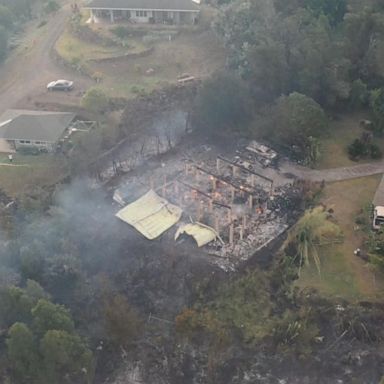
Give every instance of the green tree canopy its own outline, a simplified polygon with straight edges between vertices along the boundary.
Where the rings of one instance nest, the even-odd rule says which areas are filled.
[[[4,59],[6,55],[8,46],[8,34],[5,28],[6,27],[4,27],[0,25],[0,61]]]
[[[38,352],[33,335],[29,328],[23,323],[16,322],[9,330],[6,342],[9,361],[13,376],[17,382],[24,383],[32,383],[39,366],[38,365]]]
[[[349,60],[340,48],[343,40],[336,36],[330,25],[329,20],[323,13],[317,15],[312,11],[290,1],[288,9],[278,1],[275,8],[273,2],[266,0],[262,1],[237,1],[233,3],[222,12],[215,26],[217,33],[224,40],[229,52],[229,66],[239,72],[241,76],[252,84],[252,88],[261,88],[268,93],[271,98],[297,91],[311,97],[322,104],[332,105],[339,99],[347,99],[349,95]]]
[[[31,313],[32,308],[35,306],[39,299],[50,297],[37,282],[28,279],[25,289],[15,286],[11,286],[0,290],[0,323],[2,327],[8,327],[14,323],[19,321],[28,323],[32,320]]]
[[[314,139],[321,137],[327,131],[328,121],[324,112],[320,105],[310,98],[304,95],[297,93],[293,93],[288,96],[283,96],[279,98],[274,106],[268,112],[271,116],[270,120],[267,124],[265,135],[279,146],[284,147],[291,151],[293,150],[299,158],[312,162],[318,160],[313,157],[313,146],[315,143]]]
[[[44,6],[44,11],[48,14],[53,13],[59,10],[60,9],[60,5],[54,0],[48,0]]]
[[[250,96],[247,88],[240,78],[228,73],[219,73],[205,81],[195,101],[194,112],[194,120],[196,127],[208,134],[215,135],[223,135],[227,132],[245,131],[250,120],[251,115],[250,108]]]
[[[66,308],[62,306],[51,302],[41,298],[33,309],[32,308],[33,323],[37,333],[42,334],[50,330],[63,330],[69,332],[74,332],[74,324],[69,312]]]
[[[11,11],[6,7],[5,6],[0,4],[0,25],[7,29],[7,30],[11,29],[11,28],[13,24],[13,15]]]
[[[370,103],[371,108],[374,116],[374,120],[375,130],[379,133],[383,133],[384,131],[384,88],[379,88],[381,89],[376,89],[371,92]]]
[[[71,382],[82,383],[88,383],[92,374],[92,354],[80,337],[61,330],[50,330],[43,337],[40,344],[40,349],[43,360],[43,369],[45,382],[58,384]]]
[[[347,0],[304,0],[304,5],[310,9],[314,12],[317,17],[322,14],[326,16],[329,20],[332,25],[337,25],[342,21],[345,14],[347,10]]]

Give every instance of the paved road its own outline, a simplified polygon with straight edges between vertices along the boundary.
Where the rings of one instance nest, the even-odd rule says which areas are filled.
[[[40,95],[47,92],[44,86],[50,81],[58,78],[69,77],[75,80],[81,81],[82,77],[72,73],[67,68],[62,68],[56,64],[52,58],[52,50],[57,40],[63,31],[70,13],[69,7],[67,6],[61,9],[47,21],[49,22],[39,30],[36,30],[36,26],[30,25],[27,29],[25,38],[19,48],[14,51],[9,57],[0,67],[0,115],[7,109],[17,107],[21,101],[29,96]]]
[[[286,162],[281,165],[280,170],[281,173],[286,173],[294,175],[298,178],[321,182],[322,181],[329,182],[333,182],[368,176],[384,173],[384,161],[374,163],[360,164],[348,167],[344,167],[322,170],[314,170],[297,165],[292,163]]]

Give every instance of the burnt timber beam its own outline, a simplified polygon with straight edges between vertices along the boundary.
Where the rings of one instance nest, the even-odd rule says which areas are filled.
[[[223,157],[219,155],[218,158],[224,162],[233,166],[235,166],[247,172],[255,175],[265,180],[266,180],[272,184],[273,184],[273,180],[267,177],[245,167],[240,164],[237,164],[237,163]]]

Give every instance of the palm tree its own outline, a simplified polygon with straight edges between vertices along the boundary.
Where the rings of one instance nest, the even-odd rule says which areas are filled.
[[[329,244],[342,236],[342,233],[338,225],[329,220],[326,212],[323,207],[318,207],[306,211],[301,219],[296,223],[291,232],[289,237],[289,241],[294,242],[297,248],[297,255],[300,259],[299,266],[299,276],[302,264],[309,265],[310,258],[313,260],[320,275],[320,260],[318,252],[318,247]]]

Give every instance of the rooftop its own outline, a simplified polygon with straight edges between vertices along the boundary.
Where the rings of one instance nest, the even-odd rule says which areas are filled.
[[[56,142],[61,136],[75,118],[75,114],[64,112],[30,111],[28,110],[7,110],[4,114],[0,116],[0,138],[8,140],[26,140],[37,141]]]

